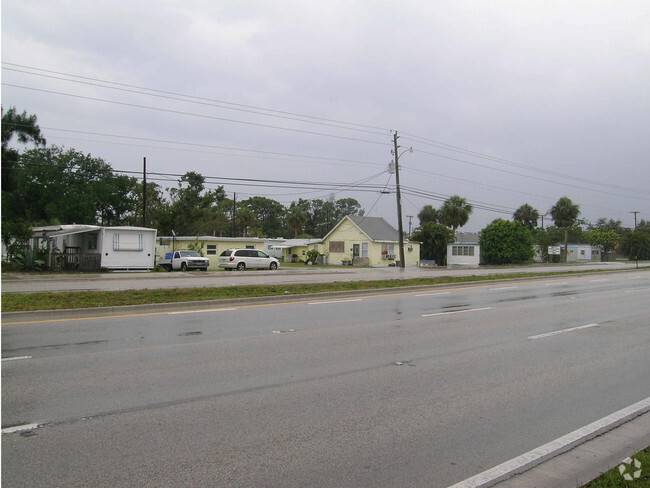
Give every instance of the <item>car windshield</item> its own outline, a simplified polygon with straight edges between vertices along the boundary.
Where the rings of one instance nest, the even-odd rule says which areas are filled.
[[[182,257],[200,257],[198,253],[194,251],[180,251],[181,258]]]

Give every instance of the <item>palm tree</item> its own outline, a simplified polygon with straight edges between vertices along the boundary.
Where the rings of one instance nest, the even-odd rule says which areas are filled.
[[[287,226],[290,232],[293,230],[294,238],[297,238],[299,233],[301,232],[306,221],[306,216],[302,209],[296,205],[292,204],[286,216],[286,220]]]
[[[430,205],[425,205],[418,214],[418,218],[421,226],[427,223],[438,223],[439,211]]]
[[[469,216],[473,210],[472,206],[463,198],[457,195],[453,195],[442,204],[439,213],[439,222],[448,227],[452,228],[455,234],[456,229],[465,225],[469,219]]]
[[[574,204],[567,196],[562,196],[550,210],[551,215],[554,220],[556,226],[564,229],[565,233],[564,260],[565,264],[567,262],[568,250],[568,229],[574,225],[580,213],[579,206]]]
[[[537,221],[539,217],[539,212],[528,204],[523,204],[514,212],[513,216],[513,220],[521,223],[530,230],[537,226]]]

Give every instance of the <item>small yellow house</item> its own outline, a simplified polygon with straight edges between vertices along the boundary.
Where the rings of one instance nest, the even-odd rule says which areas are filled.
[[[379,217],[345,216],[323,239],[323,249],[321,253],[327,255],[327,264],[332,264],[368,266],[396,265],[399,260],[399,235],[397,230],[384,219]],[[420,258],[420,242],[411,242],[404,239],[405,266],[417,266]]]

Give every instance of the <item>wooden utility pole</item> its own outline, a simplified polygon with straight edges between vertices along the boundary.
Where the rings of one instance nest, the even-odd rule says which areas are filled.
[[[143,159],[143,182],[142,186],[143,196],[142,200],[143,202],[143,212],[142,227],[147,227],[146,223],[147,201],[147,188],[146,173],[147,175],[146,168],[146,156]]]
[[[405,266],[403,227],[402,216],[401,191],[400,188],[398,154],[398,146],[397,142],[398,138],[397,132],[394,132],[394,146],[396,186],[397,203],[398,221],[399,245],[400,267],[404,268]]]

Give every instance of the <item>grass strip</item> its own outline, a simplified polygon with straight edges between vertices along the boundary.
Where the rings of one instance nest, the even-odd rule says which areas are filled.
[[[253,285],[218,287],[159,289],[143,289],[116,291],[49,292],[29,293],[24,294],[12,293],[2,295],[2,312],[12,312],[71,309],[136,305],[242,298],[307,294],[314,293],[333,292],[434,285],[534,277],[585,273],[585,271],[551,273],[525,273],[459,277],[445,276],[433,278],[422,278],[364,281],[353,281],[305,284]]]
[[[635,479],[634,474],[637,469],[634,465],[625,465],[625,471],[621,474],[618,466],[603,474],[598,478],[583,486],[583,488],[650,488],[650,447],[649,447],[633,456],[632,459],[640,462],[641,466],[640,470],[641,472],[639,477]],[[623,477],[626,473],[633,480],[627,480]]]

